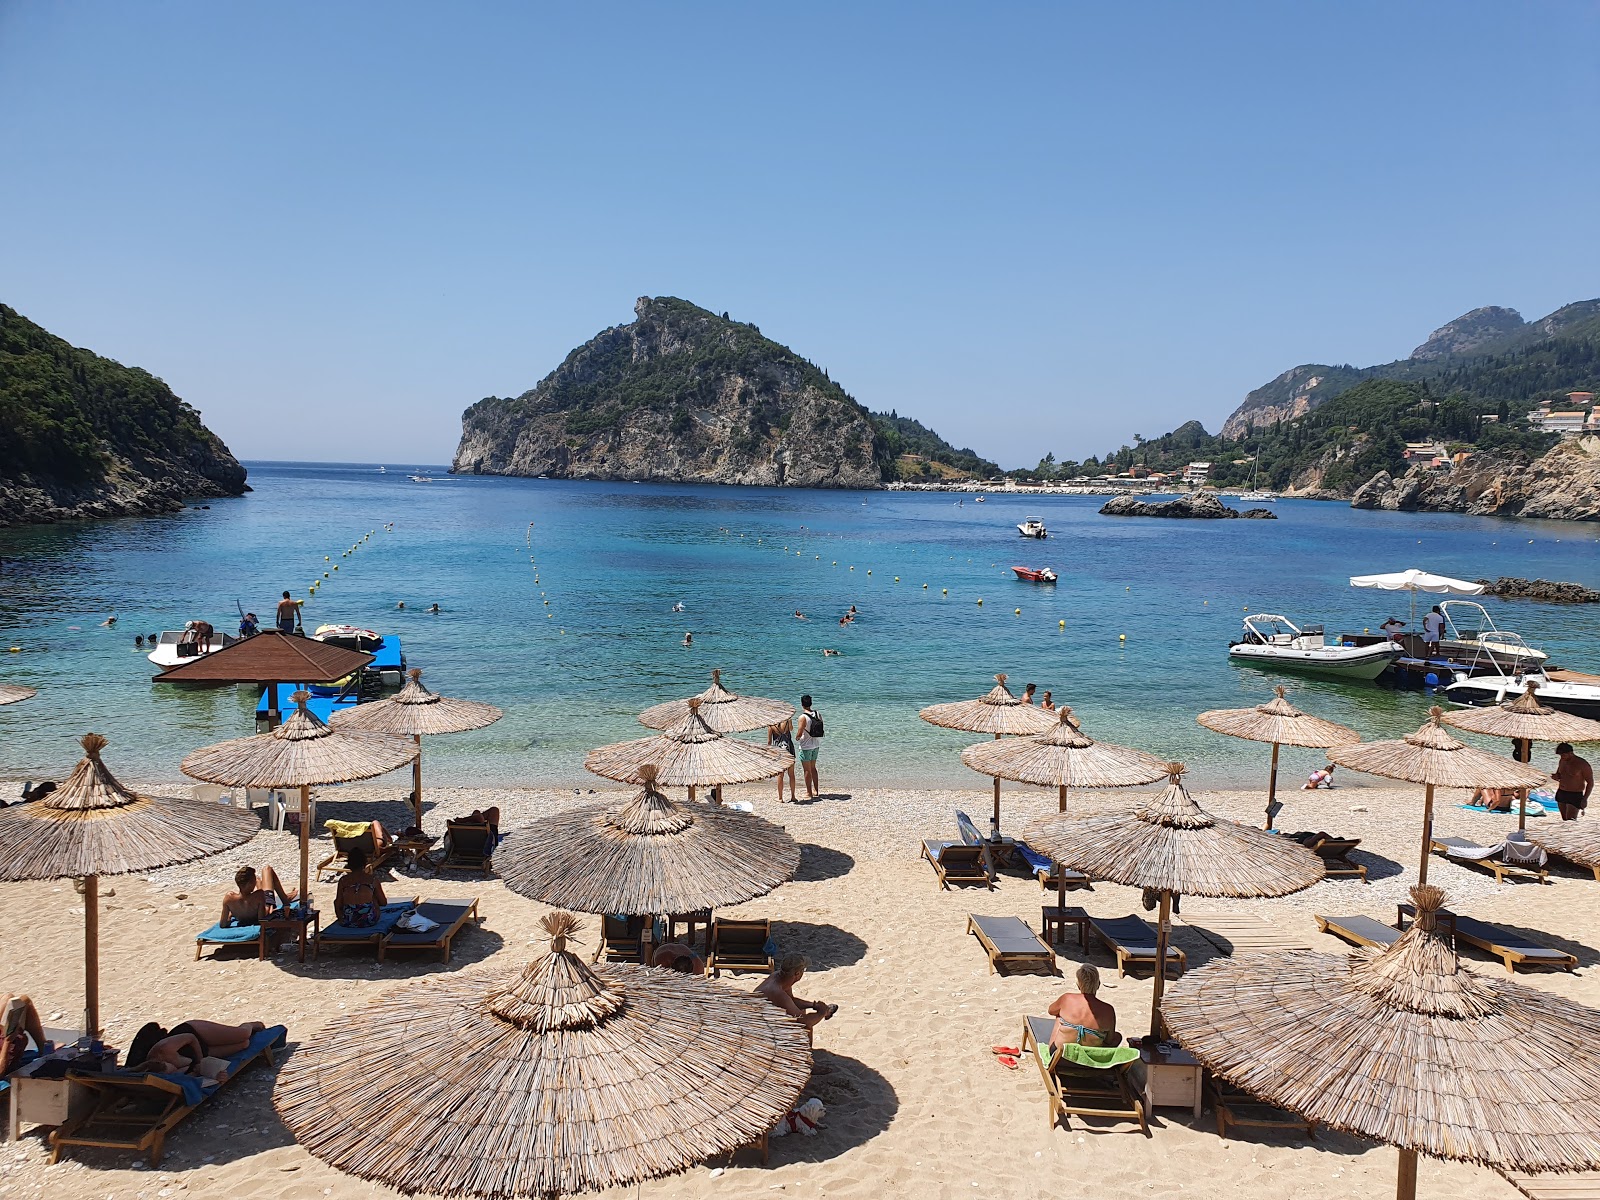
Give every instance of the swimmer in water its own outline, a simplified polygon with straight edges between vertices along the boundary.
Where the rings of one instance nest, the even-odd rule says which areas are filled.
[[[687,631],[681,644],[685,647],[691,647],[693,644],[693,633]]]
[[[841,652],[836,649],[826,648],[821,651],[825,657],[830,656],[841,656]]]
[[[671,611],[675,613],[681,613],[686,609],[682,601],[674,603]]]
[[[136,648],[143,646],[144,642],[143,635],[136,635],[135,640],[135,644]]]
[[[793,614],[796,619],[804,620],[808,619],[804,613],[799,610],[795,610]]]
[[[432,603],[427,611],[432,614],[438,614],[442,612],[437,602]]]
[[[405,610],[405,602],[402,600],[397,603],[396,608],[398,610]]]
[[[117,622],[117,616],[113,613],[105,620],[101,623],[101,627],[114,627]]]

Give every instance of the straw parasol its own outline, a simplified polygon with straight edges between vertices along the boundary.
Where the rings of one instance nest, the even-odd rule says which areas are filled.
[[[85,913],[85,1032],[92,1037],[98,1034],[98,877],[146,871],[191,861],[228,850],[249,840],[260,828],[259,818],[249,812],[208,802],[140,796],[121,784],[103,763],[101,753],[107,742],[105,736],[93,732],[80,739],[86,755],[63,782],[43,800],[0,808],[0,882],[84,877]]]
[[[687,701],[688,714],[678,723],[655,736],[600,747],[588,753],[584,766],[591,772],[620,782],[643,783],[642,767],[655,766],[657,784],[689,787],[691,800],[697,787],[740,783],[769,778],[792,766],[795,759],[788,752],[723,736],[711,728],[699,713],[700,701],[696,697]]]
[[[1274,898],[1300,891],[1324,878],[1324,864],[1318,856],[1289,839],[1210,815],[1193,800],[1182,783],[1183,764],[1168,764],[1169,786],[1131,813],[1072,818],[1059,815],[1036,820],[1026,831],[1027,841],[1065,867],[1082,871],[1094,878],[1161,892],[1151,1031],[1153,1037],[1161,1037],[1161,1009],[1172,894],[1235,898]]]
[[[679,914],[737,904],[765,894],[792,878],[800,863],[800,848],[780,826],[753,815],[718,806],[680,806],[656,790],[654,765],[647,764],[638,771],[643,785],[639,795],[622,805],[592,804],[568,811],[541,823],[528,837],[511,839],[497,855],[496,864],[505,885],[529,898],[566,909],[599,914]]]
[[[1326,753],[1331,762],[1360,772],[1426,785],[1418,883],[1426,883],[1432,839],[1434,787],[1475,788],[1479,787],[1508,788],[1535,787],[1544,782],[1544,775],[1521,763],[1468,746],[1454,738],[1442,725],[1442,708],[1432,707],[1428,722],[1402,740],[1352,744],[1330,748]]]
[[[981,734],[991,734],[997,740],[1003,736],[1032,736],[1050,733],[1058,723],[1050,711],[1025,703],[1006,687],[1007,674],[995,674],[996,686],[985,695],[973,700],[935,704],[919,710],[920,718],[940,727]],[[998,838],[1000,807],[1000,775],[995,775],[993,785],[993,811],[991,835]]]
[[[420,751],[412,743],[386,735],[335,729],[307,710],[308,692],[296,691],[292,698],[298,707],[281,725],[266,733],[222,742],[191,752],[179,765],[184,774],[202,781],[236,787],[300,789],[300,899],[304,901],[309,891],[309,787],[372,778],[410,763]]]
[[[790,1109],[810,1076],[810,1053],[804,1027],[767,1001],[697,978],[630,964],[586,965],[567,945],[581,927],[573,915],[559,911],[542,918],[552,949],[529,965],[461,978],[439,978],[394,992],[307,1041],[279,1073],[274,1104],[294,1135],[309,1151],[337,1168],[410,1194],[510,1198],[547,1197],[630,1184],[673,1173],[756,1140]]]
[[[1341,956],[1299,951],[1215,960],[1175,984],[1165,1009],[1173,1034],[1208,1067],[1255,1095],[1328,1126],[1400,1148],[1398,1198],[1413,1200],[1419,1154],[1523,1171],[1564,1171],[1600,1167],[1600,1012],[1510,980],[1491,980],[1464,968],[1435,923],[1445,895],[1437,887],[1412,888],[1417,914],[1414,925],[1381,955],[1363,951]]]
[[[1347,727],[1301,712],[1286,700],[1286,687],[1278,685],[1274,699],[1258,706],[1238,709],[1211,710],[1197,715],[1197,722],[1204,727],[1229,736],[1271,744],[1272,750],[1265,829],[1272,830],[1276,804],[1275,799],[1280,745],[1323,749],[1360,741],[1360,735]]]
[[[17,703],[35,697],[38,692],[34,689],[20,685],[0,684],[0,706]]]
[[[417,755],[413,763],[413,798],[416,827],[421,829],[423,808],[422,799],[421,736],[464,732],[485,727],[501,718],[502,710],[487,703],[443,697],[431,691],[420,682],[421,668],[411,668],[407,684],[393,697],[343,710],[332,715],[331,724],[338,728],[386,735],[412,738],[417,748]]]
[[[737,695],[722,686],[720,669],[712,669],[712,685],[697,696],[700,717],[712,731],[724,734],[742,732],[770,726],[794,717],[795,707],[783,701]],[[645,710],[638,718],[641,724],[651,729],[665,729],[680,723],[689,713],[690,700],[682,699],[656,705]]]
[[[1600,740],[1600,723],[1539,704],[1535,696],[1538,680],[1526,680],[1524,693],[1513,700],[1490,707],[1450,711],[1443,717],[1445,723],[1470,732],[1511,739],[1514,744],[1514,758],[1525,764],[1531,760],[1532,741],[1569,742]],[[1526,829],[1526,789],[1519,789],[1519,829]]]
[[[1565,822],[1549,825],[1527,832],[1527,839],[1549,852],[1597,872],[1596,878],[1600,880],[1600,832],[1591,821]]]

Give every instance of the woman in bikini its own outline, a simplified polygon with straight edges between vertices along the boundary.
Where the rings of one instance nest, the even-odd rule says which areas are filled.
[[[346,857],[347,870],[340,880],[336,893],[335,907],[339,924],[355,928],[365,928],[377,925],[383,905],[388,903],[383,888],[369,870],[367,854],[359,848],[350,850]]]
[[[767,745],[786,751],[793,757],[795,750],[792,731],[792,718],[787,718],[768,727]],[[792,761],[789,766],[777,775],[779,803],[784,803],[784,780],[787,775],[790,801],[795,799],[795,769]]]
[[[203,1020],[189,1020],[167,1030],[155,1022],[149,1022],[138,1031],[130,1045],[126,1060],[132,1069],[164,1074],[196,1074],[220,1083],[227,1080],[226,1070],[204,1070],[205,1059],[227,1059],[244,1051],[256,1033],[266,1028],[262,1022],[229,1025]]]
[[[1050,1042],[1053,1051],[1059,1051],[1064,1044],[1080,1043],[1086,1046],[1112,1046],[1120,1043],[1122,1037],[1116,1031],[1116,1015],[1114,1006],[1096,997],[1100,986],[1099,972],[1093,964],[1084,964],[1078,967],[1076,974],[1077,992],[1065,992],[1049,1006],[1048,1013],[1057,1019]]]

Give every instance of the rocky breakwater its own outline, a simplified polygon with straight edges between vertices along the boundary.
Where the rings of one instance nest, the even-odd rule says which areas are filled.
[[[1477,583],[1484,586],[1488,595],[1509,599],[1526,599],[1555,603],[1600,603],[1600,592],[1577,583],[1539,579],[1530,580],[1518,577],[1501,577],[1495,580],[1477,579]]]
[[[1350,503],[1356,508],[1407,511],[1444,511],[1481,515],[1573,520],[1600,520],[1600,438],[1590,436],[1564,441],[1532,461],[1518,453],[1478,452],[1444,472],[1416,465],[1398,477],[1381,471],[1357,490]]]
[[[151,373],[114,362],[57,338],[8,307],[0,304],[0,526],[163,513],[182,509],[187,500],[236,496],[248,491],[246,472],[221,440],[203,424],[198,413]]]
[[[1115,497],[1099,510],[1100,515],[1194,519],[1277,519],[1276,514],[1265,508],[1238,510],[1225,505],[1213,494],[1202,492],[1165,501],[1147,502],[1128,495]]]
[[[814,364],[760,334],[759,329],[671,297],[638,299],[633,323],[607,329],[576,350],[533,389],[513,398],[489,397],[467,409],[452,472],[562,478],[848,488],[881,488],[885,461],[893,464],[868,413]]]

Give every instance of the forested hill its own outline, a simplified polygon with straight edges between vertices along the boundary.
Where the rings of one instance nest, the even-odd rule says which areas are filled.
[[[872,413],[871,417],[887,450],[887,458],[894,464],[892,476],[886,468],[886,477],[910,481],[946,478],[992,478],[1001,475],[998,465],[981,457],[969,448],[958,449],[913,418],[901,416],[892,410],[888,413]]]
[[[0,525],[175,511],[188,499],[234,496],[247,491],[245,471],[218,437],[205,427],[198,413],[153,375],[75,347],[0,303],[0,473]]]

